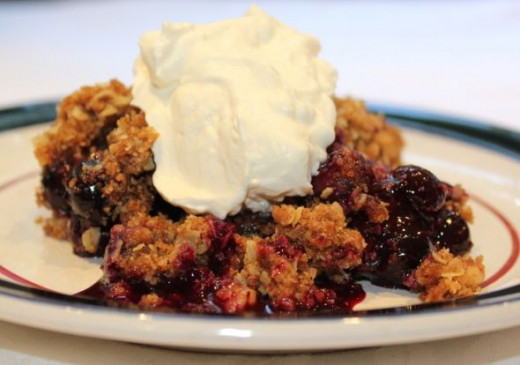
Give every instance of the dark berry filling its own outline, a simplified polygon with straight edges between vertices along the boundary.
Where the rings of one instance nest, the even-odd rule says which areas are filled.
[[[236,226],[237,233],[243,236],[253,236],[268,237],[274,234],[274,223],[270,214],[266,213],[255,213],[247,209],[245,209],[233,216],[227,218],[232,223]]]
[[[446,202],[451,199],[449,186],[438,180],[434,174],[423,168],[412,165],[405,165],[389,171],[376,164],[370,162],[354,152],[338,149],[331,153],[320,169],[318,175],[313,178],[314,191],[318,196],[329,188],[333,191],[322,200],[339,202],[350,219],[349,226],[359,230],[365,239],[367,246],[363,254],[363,264],[354,271],[355,277],[367,279],[377,285],[392,287],[406,287],[406,281],[413,271],[430,252],[432,248],[449,248],[452,253],[459,255],[467,253],[472,246],[466,221],[457,213],[444,207]],[[373,222],[364,211],[354,209],[353,202],[360,191],[374,197],[385,203],[388,211],[388,218],[382,222]]]
[[[84,256],[101,255],[108,240],[110,228],[114,223],[109,215],[104,211],[105,203],[101,190],[105,183],[95,171],[97,163],[95,154],[80,161],[67,160],[56,165],[51,165],[45,168],[42,175],[43,194],[45,199],[58,214],[70,218],[69,225],[69,237],[73,244],[75,254]],[[84,248],[83,233],[90,228],[99,229],[99,238],[96,233],[97,242],[91,242],[95,247],[90,250]]]
[[[81,217],[87,220],[94,226],[101,226],[106,225],[106,221],[107,217],[103,214],[103,209],[105,202],[102,195],[103,181],[97,178],[95,170],[98,165],[95,154],[92,158],[78,163],[73,167],[71,177],[67,186],[67,192],[69,196],[69,202],[73,214]]]
[[[399,199],[402,201],[407,201],[416,207],[418,211],[434,212],[439,210],[444,204],[447,194],[447,187],[438,180],[436,176],[429,171],[420,167],[412,165],[406,165],[399,167],[392,171],[391,178],[383,181],[381,185],[383,190],[382,194],[394,200]]]
[[[69,196],[65,186],[66,178],[70,173],[71,165],[65,161],[50,165],[45,168],[42,175],[42,182],[44,198],[50,205],[54,211],[63,216],[70,214],[71,209],[69,203]]]
[[[330,153],[326,161],[320,166],[319,173],[312,178],[313,191],[316,196],[322,196],[326,193],[325,201],[337,201],[343,208],[347,216],[354,209],[354,198],[361,192],[366,192],[373,183],[375,178],[371,165],[368,160],[364,159],[357,152],[345,149],[340,149]]]
[[[448,248],[454,255],[462,255],[468,252],[472,246],[469,229],[467,224],[461,216],[451,211],[445,209],[440,211],[435,220],[435,234],[433,238],[433,242],[437,248]]]
[[[285,199],[284,203],[310,207],[317,201],[338,202],[346,215],[348,227],[359,230],[367,244],[362,256],[362,264],[346,274],[345,280],[339,281],[320,272],[312,288],[301,297],[283,296],[274,300],[260,296],[255,307],[246,307],[242,309],[265,314],[282,311],[316,311],[333,313],[349,311],[365,297],[363,290],[353,279],[367,279],[377,285],[392,287],[408,287],[414,271],[433,248],[449,248],[453,254],[461,255],[469,251],[472,245],[466,221],[448,203],[453,200],[452,188],[426,169],[412,165],[401,166],[393,170],[336,144],[329,149],[329,156],[312,179],[313,194],[305,197],[292,197]],[[230,270],[241,265],[234,237],[236,233],[245,237],[259,236],[263,241],[258,245],[258,257],[275,255],[294,265],[306,253],[304,247],[282,235],[274,237],[275,225],[270,214],[260,214],[245,210],[223,221],[208,217],[210,245],[202,262],[190,246],[176,257],[174,276],[161,275],[153,285],[137,275],[130,278],[124,275],[111,260],[111,255],[122,247],[116,247],[121,238],[118,234],[118,217],[111,214],[110,206],[103,194],[103,189],[106,184],[99,160],[107,146],[106,137],[114,127],[110,122],[94,140],[95,147],[78,160],[68,159],[45,168],[42,177],[44,199],[58,214],[69,218],[69,236],[78,255],[102,255],[108,243],[104,267],[110,284],[98,291],[107,299],[122,305],[138,305],[149,293],[159,296],[158,306],[185,312],[219,313],[228,311],[229,303],[235,301],[233,287],[236,283]],[[186,215],[181,209],[173,207],[156,193],[149,215],[163,214],[175,221],[181,221]],[[330,260],[341,260],[349,255],[348,248],[341,247],[331,251]],[[86,248],[85,240],[89,240],[89,231],[97,241],[93,250]],[[334,267],[334,262],[326,261],[324,267]]]
[[[208,254],[208,268],[217,275],[222,275],[227,272],[235,251],[234,243],[232,237],[236,230],[235,226],[233,224],[215,219],[209,219],[210,225],[212,229],[211,234],[211,245]]]
[[[240,311],[267,315],[284,312],[308,313],[318,311],[322,314],[348,312],[365,297],[364,289],[353,279],[368,279],[376,285],[409,288],[414,271],[433,248],[448,248],[455,254],[464,254],[472,247],[468,227],[464,219],[446,204],[452,200],[452,188],[439,180],[428,170],[412,165],[404,166],[391,170],[365,159],[356,152],[338,149],[332,153],[313,179],[314,195],[303,198],[288,198],[308,204],[317,199],[340,203],[348,219],[348,226],[359,230],[367,243],[362,259],[362,264],[349,272],[345,279],[339,282],[323,273],[315,280],[315,285],[302,297],[285,296],[275,299],[260,296],[253,307],[245,305]],[[135,304],[142,305],[141,300],[148,294],[159,295],[159,306],[183,312],[216,313],[229,313],[229,306],[237,300],[233,291],[234,280],[231,271],[240,261],[234,237],[235,233],[245,236],[258,236],[264,238],[258,245],[257,255],[261,261],[275,255],[283,259],[270,270],[273,276],[285,265],[298,262],[299,258],[306,253],[304,247],[281,236],[271,238],[275,227],[271,216],[244,211],[224,221],[208,217],[210,246],[202,263],[191,248],[179,255],[175,264],[178,269],[174,277],[161,276],[154,286],[138,278],[126,278],[109,258],[112,252],[119,249],[109,245],[104,267],[111,284],[104,289],[106,298],[121,305]],[[81,181],[78,195],[92,198],[92,210],[101,207],[89,170],[96,166],[83,164],[80,171],[72,174]],[[370,217],[370,209],[359,207],[359,199],[385,205],[387,212],[386,218],[379,221]],[[95,220],[92,215],[72,207],[78,231],[88,228],[88,218]],[[350,253],[341,250],[333,251],[330,258],[340,260]],[[119,242],[117,230],[112,229],[112,242]]]

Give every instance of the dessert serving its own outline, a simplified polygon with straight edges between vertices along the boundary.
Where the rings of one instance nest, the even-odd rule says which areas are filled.
[[[383,116],[371,113],[360,100],[334,97],[336,71],[317,56],[320,47],[317,39],[295,31],[254,7],[241,18],[203,25],[165,23],[161,31],[147,33],[140,38],[141,54],[136,61],[134,85],[130,88],[117,81],[83,87],[62,100],[53,126],[35,139],[35,154],[43,170],[37,200],[52,213],[41,221],[46,235],[70,241],[77,256],[103,256],[101,292],[108,303],[122,307],[204,313],[295,312],[341,313],[349,311],[365,297],[361,284],[366,279],[376,285],[410,290],[428,303],[476,294],[484,277],[482,258],[468,255],[472,245],[468,224],[473,219],[464,188],[444,182],[423,167],[401,164],[402,137],[399,129],[388,124]]]

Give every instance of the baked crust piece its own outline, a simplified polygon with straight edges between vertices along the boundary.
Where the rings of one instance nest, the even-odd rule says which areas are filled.
[[[484,279],[485,271],[483,263],[483,257],[479,256],[474,259],[468,255],[460,256],[455,256],[447,249],[432,252],[421,264],[415,272],[414,277],[418,286],[417,290],[420,291],[420,299],[426,302],[434,302],[473,295],[481,290],[480,285]]]
[[[109,298],[134,302],[146,307],[172,307],[186,311],[215,311],[214,304],[218,304],[218,309],[228,313],[235,313],[258,305],[258,295],[265,296],[271,308],[292,311],[298,309],[312,309],[318,307],[335,307],[337,298],[333,291],[315,286],[315,278],[319,275],[337,274],[342,279],[336,279],[340,285],[345,279],[340,270],[359,265],[365,242],[358,232],[346,228],[342,208],[337,204],[319,204],[312,208],[306,208],[301,212],[299,221],[290,223],[291,228],[276,221],[286,214],[293,215],[291,206],[282,206],[275,210],[276,231],[271,237],[245,236],[236,233],[234,225],[209,216],[202,217],[190,215],[180,222],[174,222],[163,216],[151,217],[143,215],[130,220],[126,225],[113,226],[103,265],[104,271],[104,280]],[[210,292],[213,300],[208,299]]]
[[[378,160],[391,167],[397,167],[401,162],[400,157],[404,143],[399,130],[395,127],[387,123],[383,115],[371,113],[367,109],[363,101],[350,98],[336,98],[335,102],[337,113],[336,128],[336,141],[346,146],[351,149],[359,152],[369,159],[374,160]]]
[[[59,160],[70,158],[75,159],[81,159],[87,151],[94,152],[99,149],[95,140],[101,136],[106,129],[111,129],[119,118],[131,110],[136,110],[130,105],[131,97],[131,91],[118,81],[113,80],[108,83],[91,86],[85,86],[63,99],[57,109],[57,117],[49,130],[34,139],[35,155],[41,166],[45,167]]]
[[[359,266],[361,262],[361,256],[366,244],[359,231],[347,228],[345,215],[340,205],[336,202],[330,204],[321,203],[309,208],[286,205],[274,206],[272,213],[274,220],[277,224],[275,236],[285,236],[294,244],[302,245],[313,266],[320,270],[333,274]]]
[[[63,100],[58,109],[57,118],[50,129],[35,139],[35,154],[42,168],[42,186],[37,192],[37,203],[53,211],[51,217],[42,219],[45,232],[53,237],[73,241],[75,253],[81,255],[102,255],[108,239],[108,233],[113,224],[125,222],[135,215],[149,213],[156,197],[150,176],[155,168],[151,148],[158,135],[145,121],[143,113],[130,105],[130,90],[117,81],[90,87],[84,87]]]

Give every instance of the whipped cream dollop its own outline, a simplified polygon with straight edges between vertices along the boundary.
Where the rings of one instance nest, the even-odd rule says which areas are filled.
[[[145,33],[139,40],[141,53],[136,62],[132,103],[144,111],[148,123],[158,131],[160,136],[153,147],[156,169],[153,177],[154,185],[160,194],[170,203],[194,214],[210,213],[220,218],[236,213],[244,206],[254,211],[268,211],[272,202],[281,201],[285,196],[304,195],[312,193],[311,178],[326,157],[326,147],[333,142],[336,111],[332,98],[337,76],[336,71],[327,63],[317,57],[320,47],[319,40],[288,27],[256,7],[251,7],[243,17],[209,24],[198,25],[187,23],[164,23],[162,30]]]

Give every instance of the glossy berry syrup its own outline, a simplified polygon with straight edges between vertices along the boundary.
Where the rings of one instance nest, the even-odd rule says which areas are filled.
[[[313,178],[313,187],[318,193],[329,187],[334,191],[326,200],[338,201],[343,207],[346,215],[350,220],[349,227],[359,230],[365,239],[367,246],[363,254],[363,264],[352,273],[356,278],[369,280],[376,285],[391,287],[406,287],[405,280],[429,253],[433,249],[448,248],[454,254],[460,255],[468,252],[472,246],[467,223],[459,214],[451,210],[446,203],[451,200],[451,186],[441,181],[430,171],[414,165],[401,166],[393,170],[389,170],[376,163],[369,162],[356,152],[339,149],[331,153],[322,166],[317,176]],[[365,193],[385,203],[388,211],[388,218],[382,222],[373,222],[364,211],[356,211],[352,204],[353,198],[360,188]]]
[[[336,285],[329,282],[319,284],[323,287],[318,290],[329,303],[311,308],[298,307],[289,311],[273,306],[269,298],[261,295],[254,306],[250,306],[239,312],[233,313],[227,313],[222,310],[226,303],[215,301],[214,290],[221,285],[222,279],[215,280],[214,276],[209,281],[204,275],[211,275],[209,270],[198,270],[186,273],[174,281],[169,283],[170,287],[168,293],[162,292],[166,299],[158,310],[166,312],[237,315],[251,317],[305,317],[335,315],[339,315],[352,312],[355,306],[364,300],[366,295],[361,285],[352,280],[343,285]],[[142,295],[160,291],[142,285],[130,284],[122,282],[117,284],[117,290],[108,295],[107,286],[98,282],[78,294],[75,294],[79,297],[91,298],[97,299],[99,303],[120,307],[135,307]]]

